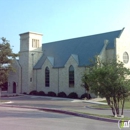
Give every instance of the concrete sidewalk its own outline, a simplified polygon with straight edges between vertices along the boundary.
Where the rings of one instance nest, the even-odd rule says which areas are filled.
[[[100,102],[105,100],[105,98],[104,98],[92,98],[94,99],[86,100],[76,100],[76,99],[71,102],[83,102],[95,104],[107,105],[108,104],[104,102]]]
[[[15,96],[20,96],[25,94],[22,94],[12,93],[8,93],[8,91],[2,91],[1,94],[2,98],[3,97],[13,96],[11,97]]]

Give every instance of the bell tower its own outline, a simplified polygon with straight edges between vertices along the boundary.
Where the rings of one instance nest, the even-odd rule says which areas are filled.
[[[37,62],[41,56],[42,54],[42,34],[31,32],[28,32],[20,34],[20,47],[19,58],[19,62],[21,66],[22,70],[21,68],[21,75],[22,79],[21,77],[22,87],[21,85],[22,89],[22,93],[24,92],[29,93],[30,91],[35,89],[35,86],[33,84],[33,79],[34,77],[33,72],[33,68],[34,66]]]

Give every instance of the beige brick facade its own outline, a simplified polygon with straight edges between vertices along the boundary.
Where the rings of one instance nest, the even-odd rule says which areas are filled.
[[[15,67],[15,71],[10,73],[8,80],[8,92],[13,93],[14,89],[16,89],[16,93],[21,93],[21,87],[20,87],[22,83],[21,80],[21,67],[16,59],[14,59],[13,64],[14,69]],[[16,84],[16,88],[12,88],[14,87],[14,82]]]
[[[78,55],[72,53],[66,62],[63,67],[54,67],[53,65],[55,62],[55,58],[53,62],[53,57],[50,56],[46,57],[46,59],[43,64],[41,68],[37,69],[33,69],[34,65],[37,63],[41,56],[42,55],[44,55],[44,48],[42,53],[42,36],[41,34],[33,33],[29,32],[29,33],[20,34],[20,52],[19,61],[15,60],[14,61],[14,67],[16,68],[16,72],[14,73],[10,73],[8,90],[9,92],[13,92],[13,84],[15,81],[16,85],[16,91],[17,93],[21,93],[25,92],[28,93],[33,90],[42,91],[43,91],[47,94],[49,91],[53,91],[57,94],[60,92],[65,92],[68,96],[71,92],[75,92],[77,93],[79,97],[83,94],[85,93],[85,89],[81,86],[82,82],[81,79],[85,70],[88,66],[79,66],[79,60]],[[126,52],[130,55],[130,40],[128,36],[129,36],[126,30],[124,30],[119,38],[115,38],[114,44],[114,48],[111,48],[107,49],[109,42],[106,38],[103,42],[102,40],[103,46],[100,52],[97,56],[103,61],[106,61],[118,57],[118,60],[123,61],[123,53]],[[69,87],[69,67],[72,65],[74,68],[74,87]],[[47,67],[49,68],[50,76],[50,86],[48,87],[45,86],[45,68]],[[124,65],[129,68],[130,66],[130,62]],[[87,57],[87,54],[86,57],[87,58],[91,59],[93,57]],[[86,52],[88,48],[87,47]]]

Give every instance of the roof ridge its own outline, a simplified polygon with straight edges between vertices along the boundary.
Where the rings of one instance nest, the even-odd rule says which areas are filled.
[[[71,38],[60,40],[50,42],[44,43],[41,44],[45,44],[43,45],[48,44],[55,43],[61,41],[61,42],[64,41],[76,39],[88,37],[94,36],[98,35],[96,36],[101,35],[103,35],[104,34],[116,32],[120,31],[124,31],[121,29],[119,30],[111,31],[107,32],[94,34],[85,36],[77,37]]]

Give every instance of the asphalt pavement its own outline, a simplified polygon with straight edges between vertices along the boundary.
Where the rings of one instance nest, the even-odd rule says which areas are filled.
[[[0,107],[0,130],[111,130],[119,130],[118,125],[118,123],[114,123],[101,121],[92,120],[87,118],[78,117],[70,115],[59,113],[50,112],[40,111],[36,109],[27,109],[11,107]]]
[[[13,95],[12,97],[11,95],[8,97],[2,97],[2,101],[3,100],[7,101],[7,103],[1,103],[0,105],[4,107],[10,107],[23,108],[36,109],[44,111],[53,112],[62,113],[70,115],[73,115],[81,117],[89,118],[97,120],[102,120],[112,122],[117,122],[118,120],[107,119],[105,118],[101,118],[94,116],[89,115],[91,114],[108,115],[112,115],[111,109],[99,109],[92,106],[95,106],[96,104],[101,105],[106,105],[106,104],[99,101],[103,100],[105,99],[98,98],[90,100],[79,100],[75,99],[61,98],[53,97],[41,96],[37,96],[25,95],[17,96]],[[124,114],[126,117],[130,117],[130,110],[124,110]]]

